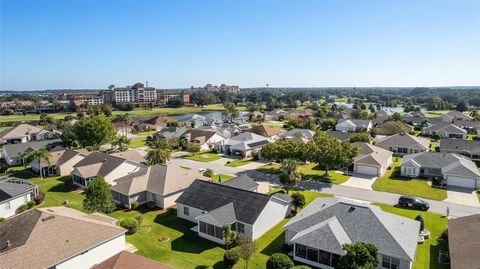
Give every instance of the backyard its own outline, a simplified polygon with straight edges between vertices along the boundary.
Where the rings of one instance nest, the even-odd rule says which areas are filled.
[[[351,177],[338,172],[333,170],[329,170],[329,177],[324,177],[325,170],[320,169],[316,163],[309,163],[311,164],[300,165],[297,170],[302,174],[305,179],[313,180],[336,184],[340,184],[345,182]],[[280,167],[282,167],[278,164],[268,164],[260,167],[255,170],[270,174],[281,174]]]
[[[401,194],[410,195],[431,199],[436,200],[443,200],[447,198],[447,191],[443,189],[435,188],[431,187],[426,180],[416,179],[411,179],[400,177],[395,174],[395,170],[401,169],[399,167],[401,162],[401,158],[397,158],[392,165],[391,169],[386,171],[384,175],[376,180],[372,185],[372,189],[378,191],[382,191]]]

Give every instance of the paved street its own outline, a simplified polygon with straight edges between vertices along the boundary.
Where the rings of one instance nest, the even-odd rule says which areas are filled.
[[[316,191],[349,198],[373,202],[383,203],[392,205],[396,204],[400,195],[386,192],[382,192],[366,189],[348,186],[325,183],[317,181],[303,181],[299,183],[298,187],[302,189]],[[210,168],[216,173],[235,175],[244,173],[259,181],[267,181],[274,185],[279,185],[278,178],[277,176],[268,174],[242,167],[229,167],[217,164],[200,162],[178,158],[174,158],[172,161],[184,166],[190,167],[194,169],[203,168]],[[430,202],[430,211],[445,215],[447,207],[449,207],[451,216],[457,217],[475,214],[480,214],[480,207],[468,206],[449,202],[424,199],[423,200]]]

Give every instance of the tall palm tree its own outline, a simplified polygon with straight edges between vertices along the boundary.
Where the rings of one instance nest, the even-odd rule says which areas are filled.
[[[128,134],[128,130],[127,127],[130,122],[131,124],[132,119],[130,115],[127,113],[123,114],[121,114],[116,116],[114,119],[114,121],[115,123],[120,125],[122,129],[122,135],[123,133],[126,138]]]
[[[20,158],[22,162],[22,164],[26,169],[26,166],[29,162],[30,157],[31,153],[32,152],[28,150],[26,151],[20,152],[18,155]]]
[[[30,157],[32,161],[36,161],[40,164],[39,165],[40,178],[43,178],[43,174],[42,161],[46,161],[50,166],[50,153],[44,148],[40,148],[42,149],[35,150],[30,153],[29,157]]]
[[[280,180],[288,194],[289,190],[293,188],[301,179],[301,175],[300,174],[297,170],[298,166],[299,165],[297,161],[293,159],[286,159],[282,161],[281,165],[281,169],[283,173],[280,178]]]
[[[115,146],[118,147],[119,151],[125,151],[130,143],[131,143],[131,139],[129,139],[125,136],[121,135],[117,135],[116,137],[111,144],[115,147]]]
[[[150,148],[146,158],[148,166],[149,165],[162,164],[166,164],[169,159],[170,161],[171,157],[171,149],[168,145],[164,139],[158,139],[152,138],[154,139],[149,139],[148,144]]]

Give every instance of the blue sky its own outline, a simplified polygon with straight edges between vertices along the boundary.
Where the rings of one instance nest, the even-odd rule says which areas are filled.
[[[160,88],[174,88],[196,86],[212,83],[236,84],[245,87],[263,86],[268,83],[272,86],[326,86],[419,86],[480,85],[480,1],[360,1],[109,1],[40,1],[0,0],[1,53],[0,58],[0,89],[104,88],[111,84],[125,85],[148,80],[150,85]]]

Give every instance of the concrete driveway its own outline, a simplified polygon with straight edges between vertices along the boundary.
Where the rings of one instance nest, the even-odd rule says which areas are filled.
[[[340,185],[358,188],[372,190],[371,185],[372,187],[373,182],[378,178],[375,176],[366,175],[358,174],[354,174],[353,176],[348,179],[345,183],[340,184]]]
[[[480,203],[476,193],[474,190],[464,188],[456,187],[448,187],[447,190],[447,197],[448,198],[443,201],[453,203],[471,206],[480,207]]]

